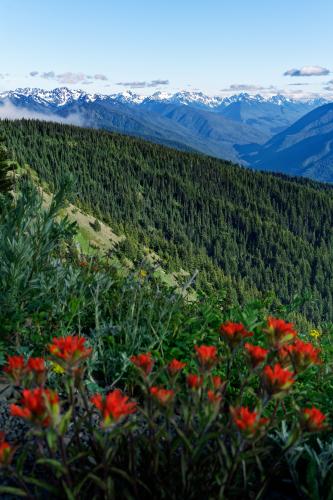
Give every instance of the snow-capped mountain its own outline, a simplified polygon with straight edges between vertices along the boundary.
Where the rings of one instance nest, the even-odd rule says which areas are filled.
[[[33,88],[26,88],[0,93],[0,117],[18,118],[23,117],[61,121],[78,125],[105,129],[142,137],[156,142],[181,148],[197,150],[207,154],[235,161],[241,161],[239,146],[243,154],[255,144],[264,144],[274,135],[284,130],[297,120],[318,106],[324,104],[325,100],[297,100],[282,95],[268,96],[240,93],[228,97],[220,96],[210,96],[198,91],[183,91],[172,94],[164,92],[156,92],[149,96],[143,96],[129,90],[113,94],[94,94],[62,87],[51,90]]]
[[[27,98],[43,105],[43,103],[56,106],[63,106],[70,103],[78,101],[85,102],[93,102],[97,100],[113,101],[131,105],[139,105],[149,103],[159,102],[192,106],[198,106],[212,110],[226,107],[231,104],[241,102],[254,104],[271,103],[279,106],[283,106],[289,103],[300,104],[305,104],[318,106],[329,102],[322,98],[307,100],[293,99],[283,95],[263,96],[259,94],[253,95],[246,93],[241,93],[226,97],[218,96],[209,96],[201,92],[180,91],[174,94],[160,91],[154,93],[150,96],[146,96],[140,95],[130,90],[113,94],[90,94],[82,90],[68,89],[67,86],[50,90],[35,88],[19,88],[15,90],[0,93],[0,100],[8,99],[15,100]]]

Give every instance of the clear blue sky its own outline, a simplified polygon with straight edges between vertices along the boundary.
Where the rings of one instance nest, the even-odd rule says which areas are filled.
[[[232,86],[232,90],[261,87],[262,93],[280,89],[286,92],[320,92],[333,93],[332,73],[333,67],[333,0],[91,0],[0,0],[1,23],[0,38],[0,89],[4,90],[21,86],[37,86],[52,88],[62,85],[107,93],[129,89],[148,94],[158,90],[199,89],[209,94],[219,94]],[[303,76],[282,76],[290,69],[294,74]],[[29,73],[39,71],[33,77]],[[305,69],[308,65],[318,67]]]

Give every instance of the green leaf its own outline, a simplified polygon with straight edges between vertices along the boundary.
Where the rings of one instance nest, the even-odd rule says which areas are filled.
[[[51,485],[33,477],[30,477],[24,476],[23,479],[26,483],[33,484],[38,487],[45,490],[50,492],[56,495],[58,493],[58,489]]]
[[[36,460],[36,464],[48,465],[51,467],[56,469],[62,473],[65,473],[66,470],[60,462],[54,459],[44,458]]]
[[[62,484],[66,494],[68,500],[75,500],[75,497],[71,490],[66,484],[63,480],[62,483]]]
[[[24,497],[28,496],[27,495],[27,493],[23,490],[19,488],[12,487],[6,486],[0,486],[0,493],[6,494],[11,494],[15,496]]]

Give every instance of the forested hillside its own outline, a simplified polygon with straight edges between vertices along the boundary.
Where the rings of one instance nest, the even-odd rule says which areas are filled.
[[[226,162],[192,153],[184,153],[125,136],[57,124],[24,120],[1,122],[0,128],[16,158],[21,164],[27,163],[37,171],[41,178],[56,188],[64,172],[72,172],[76,178],[78,197],[77,203],[101,217],[117,231],[127,233],[126,251],[136,255],[144,244],[159,253],[168,266],[176,269],[182,267],[190,271],[200,270],[198,285],[205,289],[226,287],[231,301],[255,296],[260,292],[274,292],[278,299],[286,304],[296,294],[311,292],[312,299],[304,305],[303,313],[316,322],[333,319],[333,304],[331,292],[333,283],[332,249],[333,195],[331,186],[264,173],[253,172]]]

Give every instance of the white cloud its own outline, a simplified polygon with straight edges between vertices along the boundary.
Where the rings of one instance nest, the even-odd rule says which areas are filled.
[[[99,80],[106,81],[108,80],[107,76],[103,74],[95,74],[94,77],[95,80]]]
[[[265,90],[265,88],[264,87],[251,84],[231,84],[228,88],[220,89],[223,91],[256,91]]]
[[[74,84],[79,83],[85,80],[86,76],[84,73],[65,72],[65,73],[60,74],[56,75],[56,79],[59,83],[66,84]]]
[[[11,120],[20,119],[31,119],[61,123],[83,126],[84,125],[84,121],[81,116],[77,113],[73,113],[67,116],[68,117],[63,117],[52,114],[33,112],[21,107],[17,107],[10,102],[6,102],[0,106],[0,119],[7,119]]]
[[[330,70],[326,68],[319,66],[304,66],[300,68],[294,68],[287,70],[284,74],[284,76],[299,77],[321,76],[327,75],[330,74]]]
[[[158,80],[146,81],[140,81],[120,82],[116,83],[116,85],[125,87],[136,88],[152,88],[157,87],[163,85],[169,85],[169,80],[168,80],[156,79]]]
[[[41,78],[49,80],[54,80],[61,84],[75,84],[82,83],[86,84],[88,80],[93,82],[98,80],[107,81],[108,77],[103,74],[95,74],[94,76],[88,75],[82,72],[65,72],[57,75],[54,71],[41,72],[40,74],[38,71],[32,71],[28,74],[32,77],[39,75]]]

